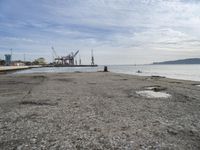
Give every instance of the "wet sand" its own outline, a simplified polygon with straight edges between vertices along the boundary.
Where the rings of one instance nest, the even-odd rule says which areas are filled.
[[[75,73],[59,73],[55,74],[51,73],[18,75],[0,75],[0,149],[4,150],[15,149],[64,149],[153,149],[200,149],[200,87],[196,86],[200,84],[197,82],[178,80],[156,77],[140,77],[138,76],[99,72],[95,73]],[[169,94],[169,97],[161,98],[154,98],[138,94],[138,91],[145,91],[150,90],[154,92],[163,92]]]

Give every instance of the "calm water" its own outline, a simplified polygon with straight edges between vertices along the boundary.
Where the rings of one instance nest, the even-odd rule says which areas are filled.
[[[112,66],[108,66],[109,71],[118,73],[131,74],[144,76],[148,76],[155,75],[164,76],[170,78],[181,79],[197,81],[200,81],[200,65],[136,65],[138,66],[132,65],[110,65]],[[94,72],[103,70],[103,66],[98,66],[100,67],[76,67],[72,68],[68,67],[45,68],[35,68],[33,69],[20,71],[16,72],[17,74],[32,73],[52,72],[73,72],[77,71],[84,72]],[[137,73],[138,70],[142,71],[142,73]]]

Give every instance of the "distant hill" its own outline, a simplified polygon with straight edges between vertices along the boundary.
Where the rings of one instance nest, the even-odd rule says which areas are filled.
[[[154,64],[200,64],[200,58],[189,58],[191,59],[187,59],[177,60],[171,61],[157,62],[152,63]]]

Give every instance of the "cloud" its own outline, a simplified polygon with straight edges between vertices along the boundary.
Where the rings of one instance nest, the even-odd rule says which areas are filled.
[[[17,1],[11,0],[0,0],[0,53],[4,53],[6,49],[14,48],[18,52],[40,54],[42,53],[50,56],[51,51],[50,47],[53,45],[57,50],[59,54],[66,52],[66,48],[71,50],[78,49],[83,53],[83,57],[90,54],[90,50],[93,48],[99,56],[98,63],[118,63],[118,56],[124,55],[120,61],[120,63],[132,63],[134,59],[139,56],[142,59],[137,63],[150,62],[158,59],[169,59],[169,57],[163,58],[166,55],[174,58],[200,55],[199,48],[200,29],[199,31],[200,21],[200,3],[196,0],[83,0],[50,0],[35,0],[34,2],[30,0],[21,0]],[[148,53],[149,59],[143,59]],[[109,61],[102,56],[110,57]]]

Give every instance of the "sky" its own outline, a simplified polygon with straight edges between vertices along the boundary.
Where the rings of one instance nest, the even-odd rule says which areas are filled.
[[[80,50],[79,56],[85,64],[90,63],[91,59],[91,49],[93,49],[96,63],[99,64],[143,64],[161,61],[187,58],[200,57],[200,0],[0,0],[0,59],[4,59],[4,54],[9,53],[12,47],[13,53],[13,59],[20,59],[33,60],[39,57],[44,57],[49,61],[53,60],[51,47],[53,46],[58,55],[66,55],[73,51]]]

